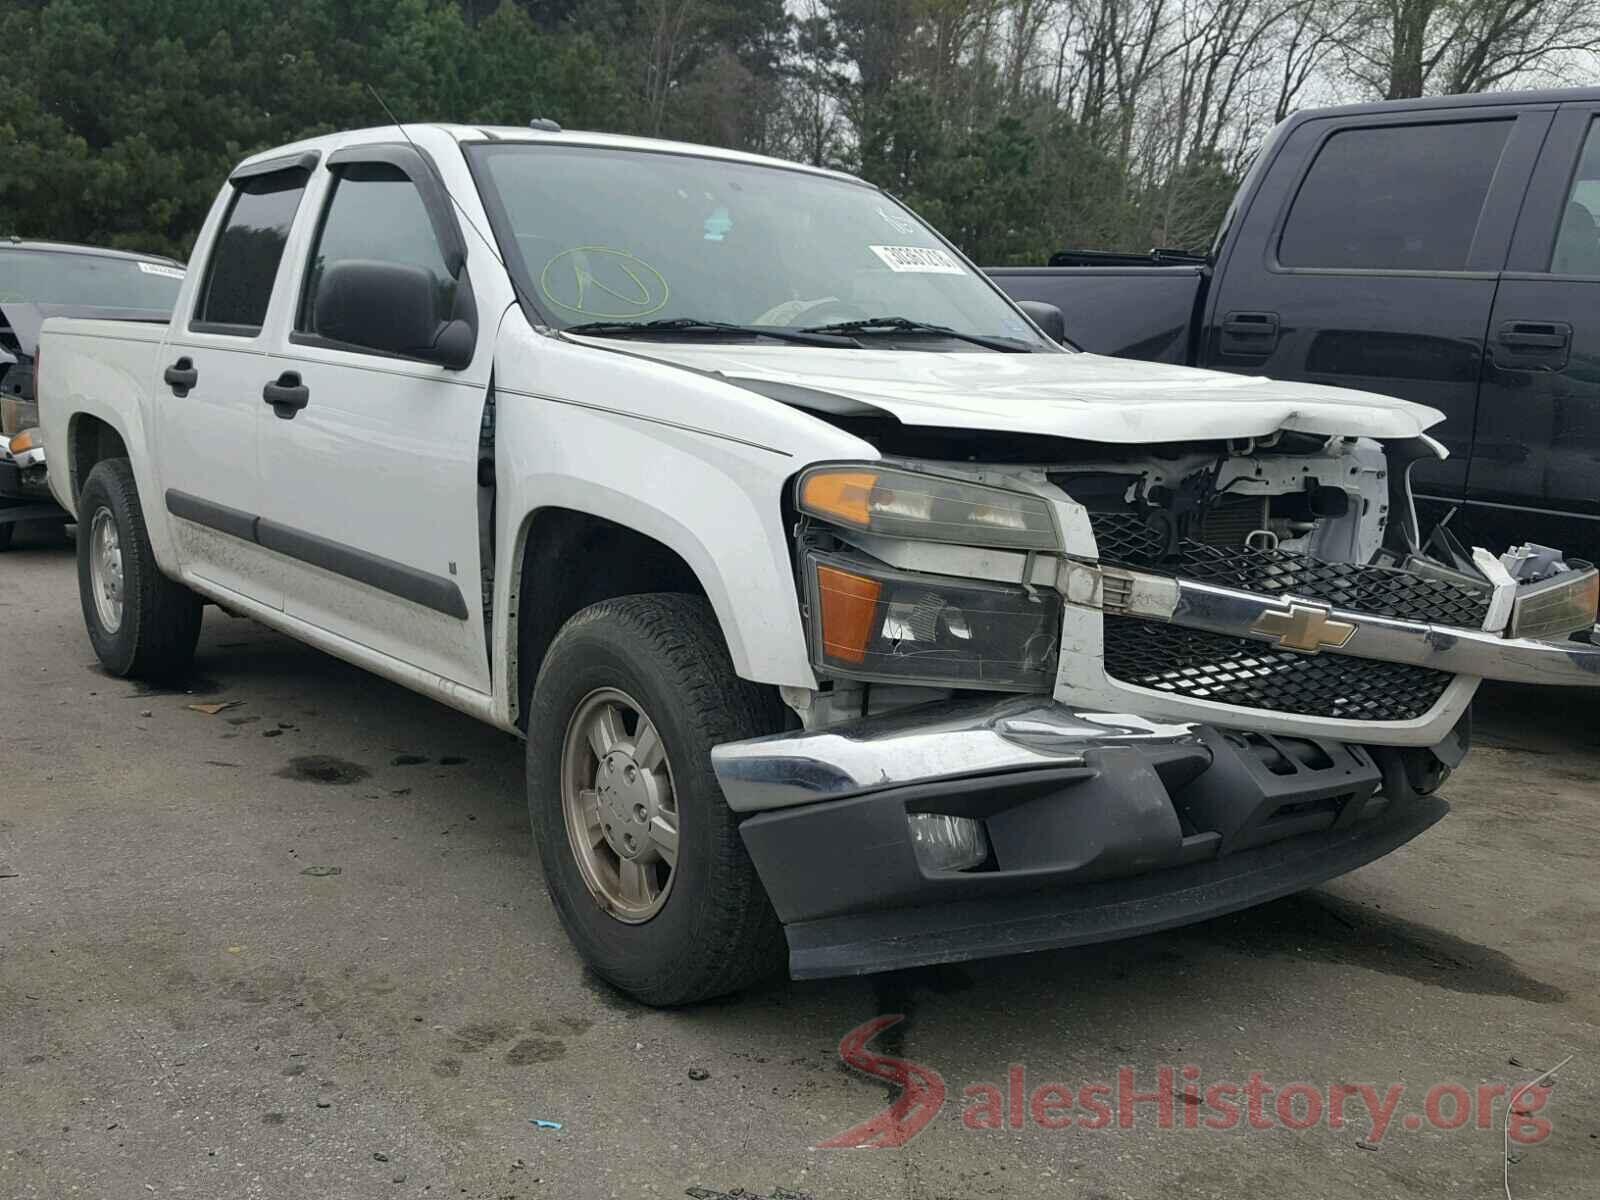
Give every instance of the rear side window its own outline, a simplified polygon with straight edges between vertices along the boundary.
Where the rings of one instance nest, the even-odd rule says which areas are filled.
[[[276,273],[293,220],[309,175],[305,170],[294,169],[243,179],[234,185],[234,196],[210,256],[191,328],[251,337],[260,331],[267,310]]]
[[[458,283],[450,274],[420,193],[413,182],[397,167],[379,163],[354,163],[340,169],[311,257],[295,327],[298,333],[325,336],[316,326],[316,304],[321,283],[328,270],[342,262],[357,260],[398,263],[423,269],[434,279],[435,315],[442,323],[452,316]]]
[[[1323,144],[1295,199],[1279,243],[1278,262],[1285,267],[1451,271],[1464,270],[1491,181],[1513,123],[1507,120],[1363,128],[1337,132]]]
[[[1563,211],[1549,269],[1553,274],[1600,276],[1600,122],[1591,122]]]

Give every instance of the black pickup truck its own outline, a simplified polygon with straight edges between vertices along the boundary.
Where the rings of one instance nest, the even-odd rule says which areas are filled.
[[[1414,479],[1421,515],[1436,519],[1455,507],[1450,527],[1461,542],[1499,549],[1530,537],[1600,562],[1600,88],[1433,98],[1304,111],[1273,130],[1234,199],[1209,255],[1194,256],[1158,251],[1146,256],[1064,252],[1046,268],[996,268],[989,272],[1015,299],[1052,303],[1064,312],[1067,339],[1092,352],[1358,388],[1425,403],[1444,411],[1448,420],[1434,431],[1451,451],[1448,461],[1417,463]]]

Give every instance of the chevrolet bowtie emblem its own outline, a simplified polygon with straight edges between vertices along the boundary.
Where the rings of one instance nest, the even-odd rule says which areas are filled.
[[[1279,647],[1306,653],[1315,653],[1324,648],[1338,649],[1346,645],[1356,633],[1354,624],[1330,619],[1330,610],[1326,607],[1290,602],[1286,611],[1268,611],[1261,614],[1251,627],[1252,632],[1276,640]]]

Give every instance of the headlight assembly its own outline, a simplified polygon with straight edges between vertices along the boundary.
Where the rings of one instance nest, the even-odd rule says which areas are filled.
[[[796,501],[801,512],[840,526],[886,536],[986,547],[1048,551],[1057,549],[1060,542],[1049,503],[1039,497],[938,476],[868,464],[817,466],[800,475]]]
[[[886,681],[927,683],[998,690],[1048,692],[1053,688],[1061,623],[1061,600],[1058,593],[896,571],[876,562],[810,552],[803,559],[809,607],[808,631],[813,662],[827,674]]]

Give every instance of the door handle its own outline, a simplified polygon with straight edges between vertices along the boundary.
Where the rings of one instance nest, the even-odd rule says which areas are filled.
[[[291,419],[309,403],[309,390],[302,382],[298,372],[285,371],[275,380],[264,385],[262,394],[264,401],[273,408],[277,417],[286,420]]]
[[[1513,321],[1502,323],[1497,339],[1504,345],[1524,350],[1559,350],[1568,346],[1572,327],[1564,323]]]
[[[180,398],[185,397],[198,383],[198,372],[189,356],[180,357],[175,363],[165,368],[163,375],[164,382],[168,385],[174,395]]]
[[[1496,367],[1507,370],[1546,373],[1561,371],[1567,365],[1573,329],[1569,323],[1512,320],[1501,323],[1495,332],[1490,349],[1490,357]]]
[[[1252,356],[1267,356],[1275,350],[1280,330],[1280,317],[1274,312],[1236,311],[1226,313],[1220,326],[1219,353]]]

